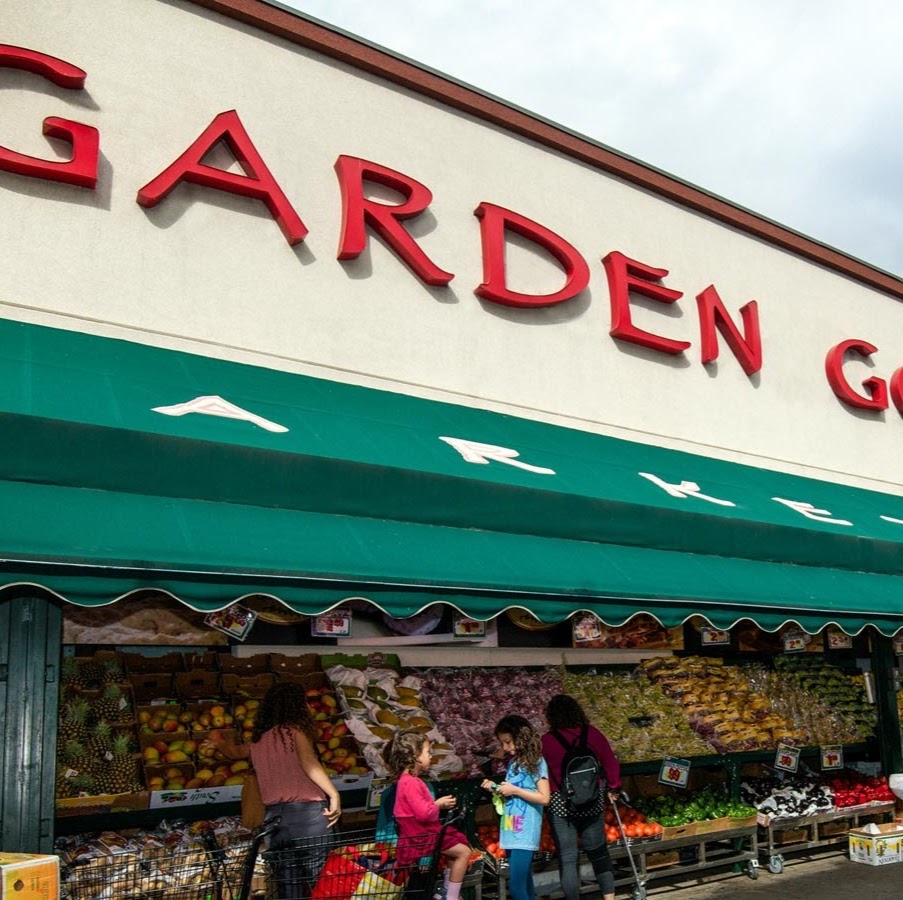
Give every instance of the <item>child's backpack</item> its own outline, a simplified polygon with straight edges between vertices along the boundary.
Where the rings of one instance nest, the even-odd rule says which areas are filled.
[[[562,763],[560,781],[562,794],[571,810],[577,813],[591,810],[601,797],[600,778],[602,773],[599,761],[588,744],[588,725],[584,724],[578,737],[571,745],[556,731],[551,732],[566,750]]]

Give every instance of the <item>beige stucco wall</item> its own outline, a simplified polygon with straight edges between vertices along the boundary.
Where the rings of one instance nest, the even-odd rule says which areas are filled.
[[[87,90],[80,94],[55,88],[26,73],[0,70],[0,144],[40,157],[51,153],[39,130],[45,115],[65,116],[101,129],[101,182],[96,192],[0,173],[0,315],[483,406],[643,441],[903,493],[899,456],[903,420],[892,409],[882,417],[856,415],[833,398],[822,367],[827,348],[846,338],[865,338],[879,345],[875,371],[887,378],[903,361],[903,308],[888,297],[542,148],[204,10],[158,0],[5,0],[3,40],[63,58],[88,70]],[[485,303],[472,294],[482,278],[478,221],[472,212],[481,200],[509,207],[560,233],[581,251],[593,271],[589,292],[568,304],[540,311],[512,310]],[[425,251],[456,278],[447,289],[426,288],[378,240],[353,264],[335,260],[341,209],[333,164],[339,153],[362,157],[416,177],[434,191],[430,214],[411,225]],[[179,156],[218,113],[236,108],[255,145],[311,232],[303,244],[291,249],[261,203],[184,185],[158,207],[147,211],[134,202],[137,191]],[[668,358],[610,339],[608,290],[600,258],[611,250],[671,271],[665,284],[686,294],[674,310],[638,301],[634,319],[639,326],[694,344],[682,358]],[[759,301],[764,348],[764,370],[750,380],[724,345],[718,365],[702,367],[694,295],[713,282],[731,311],[752,299]],[[511,287],[535,293],[558,289],[561,274],[529,247],[510,248]],[[871,373],[863,364],[848,365],[854,384]]]

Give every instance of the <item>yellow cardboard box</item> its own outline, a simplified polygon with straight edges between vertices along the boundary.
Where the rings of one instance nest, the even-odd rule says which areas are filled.
[[[59,860],[58,856],[17,853],[0,852],[0,900],[59,900]]]
[[[850,829],[849,834],[849,855],[851,860],[869,865],[878,866],[903,861],[903,827],[892,823],[874,826],[868,826],[869,830],[863,829]],[[875,828],[879,830],[875,833],[868,833]]]

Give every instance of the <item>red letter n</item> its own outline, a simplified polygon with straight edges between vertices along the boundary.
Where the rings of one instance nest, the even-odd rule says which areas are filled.
[[[748,377],[762,368],[762,348],[756,300],[752,300],[740,309],[745,336],[741,334],[732,320],[714,286],[711,285],[696,296],[700,323],[702,364],[707,364],[717,359],[719,352],[718,340],[715,329],[720,332]]]

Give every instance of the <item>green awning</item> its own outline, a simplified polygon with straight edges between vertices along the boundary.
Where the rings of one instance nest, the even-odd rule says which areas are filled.
[[[364,596],[398,617],[441,599],[480,619],[518,605],[551,622],[587,608],[614,625],[643,610],[672,625],[700,613],[722,628],[746,616],[771,629],[791,619],[814,631],[831,621],[854,633],[870,622],[890,634],[903,625],[903,498],[701,457],[505,415],[104,338],[14,322],[0,322],[0,523],[0,586],[40,586],[76,603],[95,605],[145,588],[166,591],[198,609],[218,608],[249,594],[268,594],[305,613],[320,612],[351,596]],[[509,462],[468,463],[457,440],[505,448]]]

